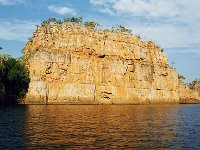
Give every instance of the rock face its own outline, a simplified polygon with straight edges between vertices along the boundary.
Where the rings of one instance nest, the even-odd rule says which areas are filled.
[[[193,90],[197,91],[198,92],[198,96],[200,100],[200,80],[197,80],[193,81],[193,82],[189,84],[189,87]]]
[[[173,68],[169,66],[168,61],[164,52],[152,42],[145,42],[133,36],[125,35],[121,33],[112,32],[107,30],[97,31],[91,30],[81,26],[75,25],[49,25],[51,26],[39,27],[34,34],[32,40],[28,42],[25,48],[25,55],[26,65],[30,73],[30,78],[31,80],[25,102],[28,104],[110,104],[138,104],[161,103],[179,103],[180,99],[197,98],[197,93],[193,92],[186,86],[181,84],[178,78],[178,74]]]
[[[195,86],[196,91],[197,90],[199,98],[200,100],[200,80],[198,80]]]

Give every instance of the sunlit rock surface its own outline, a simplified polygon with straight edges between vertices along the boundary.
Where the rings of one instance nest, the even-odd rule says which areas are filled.
[[[195,86],[195,88],[198,92],[199,100],[200,98],[200,80],[198,80]]]
[[[162,103],[179,103],[180,99],[197,98],[197,93],[193,92],[186,86],[180,83],[177,72],[173,68],[169,66],[167,58],[164,52],[152,42],[144,42],[136,37],[113,32],[107,30],[101,31],[94,31],[78,25],[50,25],[52,26],[39,27],[34,34],[32,40],[25,46],[25,55],[26,65],[30,73],[30,77],[31,81],[29,86],[29,90],[25,100],[26,104],[139,104]]]
[[[199,80],[195,80],[190,83],[189,85],[190,89],[194,90],[198,92],[199,100],[200,98],[200,78]]]

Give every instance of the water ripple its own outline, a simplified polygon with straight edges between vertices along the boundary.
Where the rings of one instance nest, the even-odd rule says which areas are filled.
[[[82,105],[51,105],[47,106],[41,105],[31,105],[27,106],[0,107],[0,149],[80,149],[160,149],[200,149],[200,140],[200,105],[88,105],[90,106]]]

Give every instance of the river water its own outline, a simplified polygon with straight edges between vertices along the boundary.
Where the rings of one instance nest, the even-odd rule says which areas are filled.
[[[20,105],[22,106],[0,107],[0,150],[9,149],[13,150],[18,149],[67,149],[71,148],[78,149],[140,149],[200,149],[200,105],[47,105]]]

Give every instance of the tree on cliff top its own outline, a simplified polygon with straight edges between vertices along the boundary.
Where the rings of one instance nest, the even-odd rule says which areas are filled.
[[[119,25],[115,27],[112,27],[112,31],[119,32],[126,34],[131,35],[132,31],[131,29],[128,29],[121,25]]]
[[[98,26],[99,28],[100,24],[98,22],[90,21],[86,21],[84,24],[84,26],[89,28],[92,29],[97,29]]]
[[[83,22],[83,21],[82,17],[78,17],[78,18],[73,17],[71,18],[64,18],[64,21],[62,22],[67,23],[74,23],[79,24]]]
[[[64,18],[64,20],[63,21],[59,20],[58,20],[55,18],[50,18],[46,20],[44,20],[41,24],[41,26],[51,25],[58,24],[79,24],[91,29],[95,30],[101,25],[97,22],[93,21],[89,21],[83,22],[83,18],[81,17],[73,17],[69,18]],[[132,35],[132,30],[127,28],[122,25],[119,25],[115,27],[112,27],[111,31],[119,32],[127,35]],[[140,36],[136,36],[139,38],[140,40]]]
[[[183,82],[184,79],[185,81],[185,77],[183,75],[179,74],[178,74],[178,79]]]
[[[58,24],[62,24],[62,21],[58,19],[58,20],[55,18],[50,18],[46,20],[44,20],[41,24],[41,26],[50,25]]]

